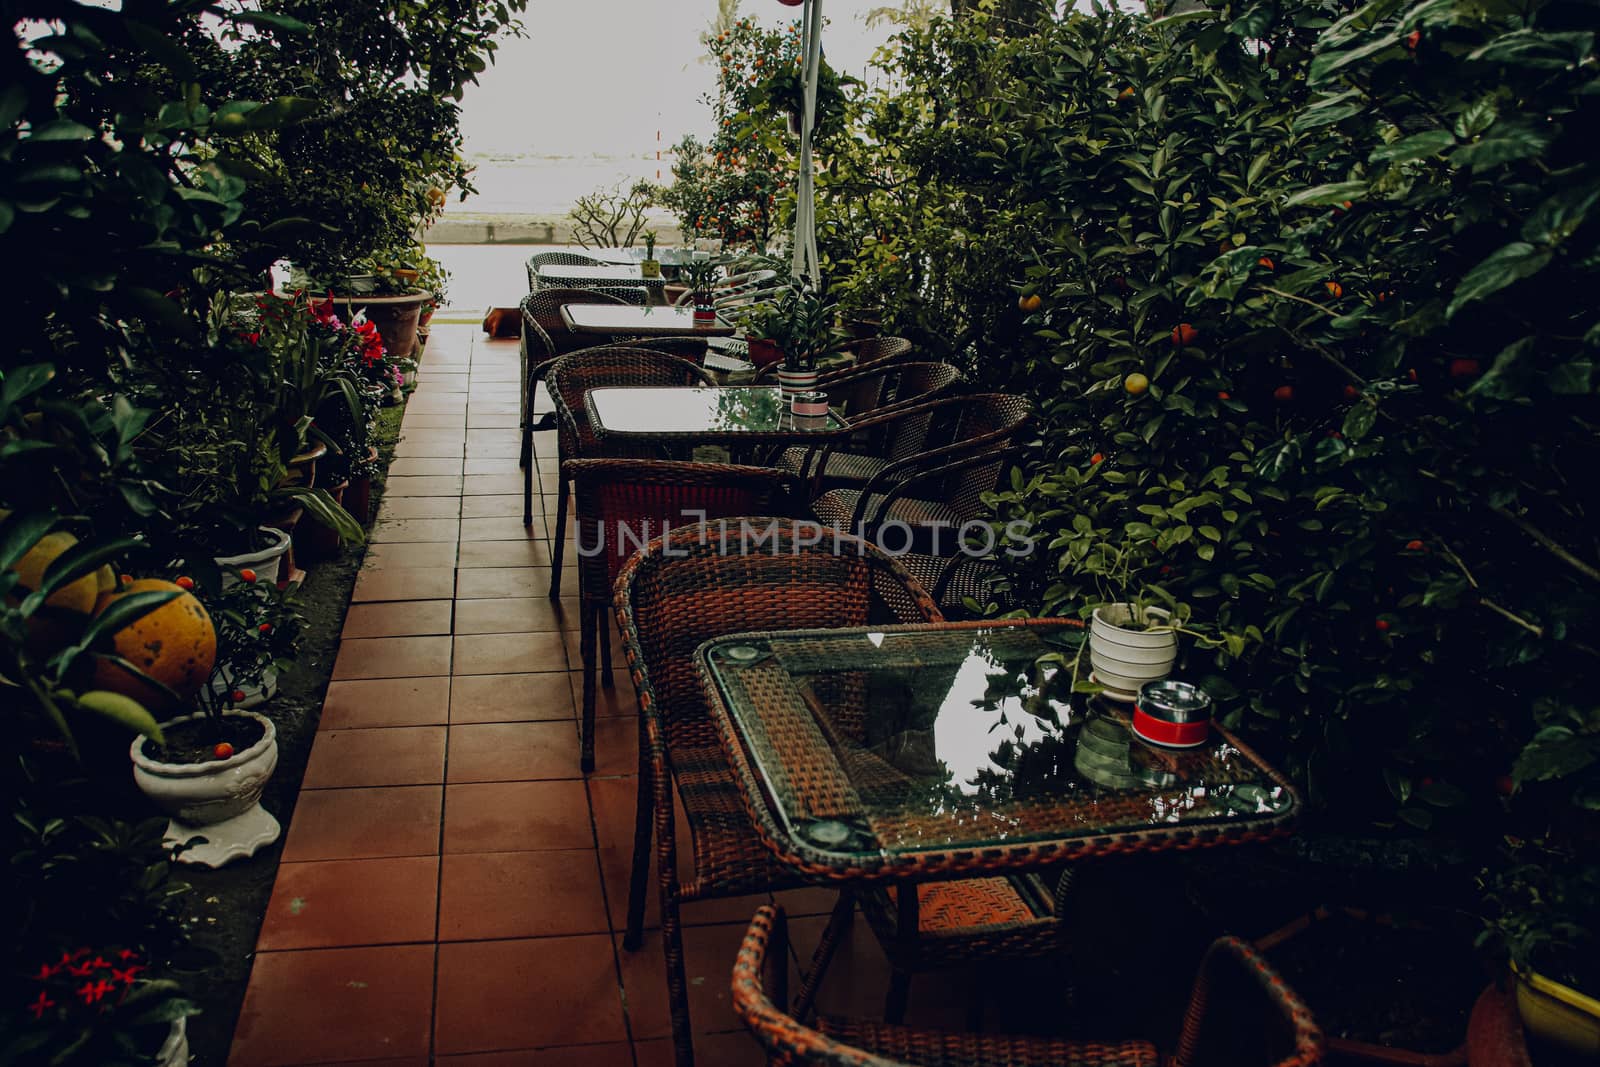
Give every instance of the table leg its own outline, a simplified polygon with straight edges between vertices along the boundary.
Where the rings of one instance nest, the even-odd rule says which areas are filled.
[[[811,967],[805,976],[791,1012],[798,1021],[804,1022],[811,1011],[821,981],[836,951],[839,938],[844,935],[853,919],[855,904],[855,898],[849,889],[841,891],[832,913],[813,954]]]
[[[914,883],[901,883],[896,887],[897,923],[896,937],[901,946],[911,946],[918,936],[920,927],[918,886]],[[893,969],[885,1006],[885,1021],[894,1024],[903,1022],[907,1006],[911,972],[896,965]]]

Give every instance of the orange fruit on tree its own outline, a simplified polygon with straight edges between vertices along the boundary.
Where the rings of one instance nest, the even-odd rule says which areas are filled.
[[[1291,402],[1294,398],[1295,393],[1293,386],[1285,384],[1278,387],[1273,391],[1273,396],[1276,401],[1284,403]]]
[[[210,678],[217,654],[216,632],[211,618],[199,601],[176,584],[158,579],[140,579],[103,599],[106,607],[127,595],[142,592],[175,592],[179,595],[112,634],[112,650],[146,675],[170,689],[185,704]],[[171,702],[162,692],[115,663],[102,659],[95,670],[95,687],[121,693],[141,702],[153,711],[171,710]]]
[[[1271,258],[1263,256],[1258,259],[1258,264],[1269,271],[1275,270],[1275,263]]]
[[[1018,304],[1019,309],[1026,313],[1032,313],[1037,311],[1042,305],[1042,298],[1037,294],[1027,294],[1019,297]]]
[[[1124,388],[1127,393],[1137,396],[1146,392],[1149,386],[1149,379],[1145,374],[1136,372],[1127,375],[1124,381]]]
[[[1324,283],[1325,287],[1331,296],[1337,299],[1342,297],[1344,290],[1339,282],[1330,280]]]
[[[1171,333],[1171,341],[1174,346],[1185,347],[1195,343],[1199,337],[1199,329],[1188,323],[1181,323],[1174,327]]]

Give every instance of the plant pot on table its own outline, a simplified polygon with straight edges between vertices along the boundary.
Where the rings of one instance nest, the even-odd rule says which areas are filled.
[[[228,757],[190,762],[168,762],[148,738],[138,737],[130,747],[136,784],[170,819],[164,842],[171,847],[201,836],[207,840],[180,853],[179,861],[217,867],[252,854],[277,840],[282,830],[276,819],[259,804],[260,797],[278,762],[277,736],[271,719],[252,711],[223,711],[221,719],[235,729],[250,722],[259,726],[259,738],[246,746],[240,746]],[[176,718],[161,725],[171,747],[183,743],[203,750],[207,742],[203,732],[209,717],[200,713]]]
[[[792,370],[784,366],[778,370],[777,375],[782,395],[786,402],[790,400],[797,394],[815,391],[819,373],[815,369]]]
[[[1107,698],[1132,703],[1142,685],[1169,677],[1177,654],[1177,634],[1169,625],[1170,615],[1166,610],[1123,602],[1102,605],[1094,609],[1090,629],[1091,680],[1104,687]]]

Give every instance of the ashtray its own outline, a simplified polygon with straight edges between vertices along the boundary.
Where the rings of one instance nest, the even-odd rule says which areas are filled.
[[[1140,690],[1132,713],[1132,729],[1136,736],[1148,743],[1167,748],[1193,748],[1205,743],[1209,736],[1212,700],[1204,691],[1191,683],[1169,680],[1146,683]]]

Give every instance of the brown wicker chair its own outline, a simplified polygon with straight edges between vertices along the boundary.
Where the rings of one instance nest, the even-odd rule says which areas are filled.
[[[525,300],[527,312],[543,329],[550,339],[558,355],[605,343],[604,337],[574,332],[566,324],[561,315],[561,307],[566,304],[627,304],[631,302],[608,289],[544,288],[532,293]]]
[[[560,266],[596,266],[601,264],[600,260],[584,254],[564,251],[551,251],[532,254],[526,262],[529,290],[531,294],[540,288],[537,272],[539,267],[547,265]]]
[[[589,426],[583,398],[590,389],[608,386],[686,386],[715,384],[709,374],[689,360],[653,350],[608,345],[571,353],[553,362],[545,376],[558,416],[558,456],[563,466],[570,459],[628,456],[651,457],[652,449],[601,443]],[[562,477],[559,490],[556,528],[551,531],[552,573],[549,597],[558,598],[563,559],[569,488],[566,478]],[[525,521],[531,523],[532,469],[524,470]],[[609,643],[606,644],[606,676],[609,685]]]
[[[954,417],[949,444],[917,450],[917,454],[885,464],[862,487],[825,490],[813,502],[813,510],[822,523],[875,539],[888,523],[902,524],[911,530],[911,543],[896,548],[949,556],[953,541],[943,541],[938,532],[984,516],[981,494],[992,490],[1005,465],[1016,458],[1015,454],[1002,455],[1029,425],[1032,407],[1026,398],[1004,394],[983,394],[935,401],[898,410],[883,418],[885,422],[907,422],[931,426],[928,441],[942,439],[940,424]],[[828,458],[825,452],[817,461],[816,469],[825,470]],[[869,418],[861,425],[865,428],[880,421]]]
[[[830,404],[843,407],[851,421],[869,426],[844,447],[790,446],[773,458],[773,464],[811,480],[813,494],[829,488],[859,487],[891,462],[912,457],[924,449],[930,419],[884,420],[892,413],[942,397],[960,382],[960,372],[952,365],[936,363],[900,363],[853,372],[836,378],[827,386]]]
[[[594,770],[595,671],[597,642],[609,667],[610,626],[605,611],[615,579],[634,550],[673,527],[701,521],[751,515],[788,515],[804,508],[795,476],[772,468],[641,459],[574,459],[562,464],[562,479],[572,484],[577,518],[581,596],[581,644],[584,674],[581,737],[581,770]]]
[[[640,708],[638,812],[624,947],[634,951],[641,945],[652,830],[676,1060],[685,1067],[693,1062],[679,908],[685,901],[763,891],[798,884],[796,877],[776,861],[751,824],[707,706],[694,664],[693,651],[705,640],[728,633],[776,627],[837,627],[885,621],[939,621],[939,613],[923,589],[896,563],[850,536],[821,530],[819,538],[797,537],[795,523],[764,518],[682,527],[631,557],[616,581],[615,599]],[[690,830],[694,874],[678,881],[674,812],[676,795]],[[744,542],[747,529],[768,538]]]
[[[1159,1067],[1162,1061],[1156,1046],[1143,1040],[1109,1043],[919,1029],[879,1021],[822,1017],[813,1029],[788,1013],[784,989],[788,960],[786,918],[781,908],[769,905],[758,909],[741,947],[731,980],[734,1009],[767,1051],[769,1064],[779,1067],[818,1065],[830,1067]],[[1228,936],[1213,943],[1201,963],[1171,1067],[1202,1067],[1213,1064],[1235,1067],[1312,1067],[1322,1061],[1325,1041],[1305,1004],[1249,945]],[[1223,999],[1215,987],[1226,981],[1245,995]],[[1241,1017],[1227,1025],[1214,1020],[1220,1005]]]

